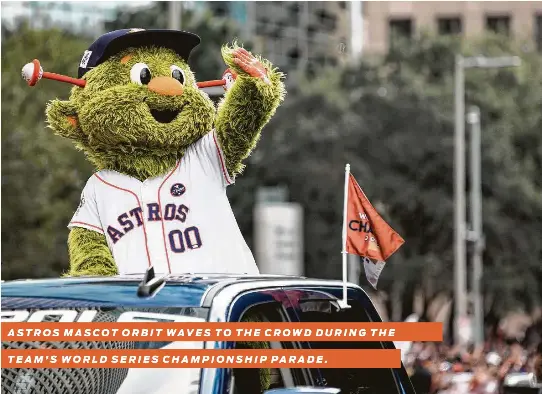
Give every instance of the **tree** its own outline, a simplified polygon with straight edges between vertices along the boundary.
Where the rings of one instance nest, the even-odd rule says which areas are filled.
[[[58,30],[44,31],[33,31],[23,26],[2,41],[2,177],[2,273],[4,279],[58,276],[67,266],[67,225],[76,207],[85,181],[91,174],[92,169],[81,152],[77,152],[71,143],[56,136],[45,125],[45,108],[47,101],[55,97],[68,97],[70,85],[43,79],[36,87],[31,88],[22,80],[20,72],[23,65],[35,58],[39,59],[46,70],[73,76],[76,72],[80,57],[89,44]]]
[[[425,36],[410,46],[391,54],[387,60],[393,70],[388,77],[394,81],[415,80],[403,85],[425,97],[428,104],[436,107],[447,125],[444,141],[450,142],[452,127],[453,80],[452,69],[454,54],[460,50],[466,55],[484,54],[488,56],[519,55],[524,63],[520,69],[469,70],[466,77],[466,103],[480,106],[483,129],[483,186],[484,228],[487,245],[484,261],[485,265],[484,286],[487,294],[499,294],[497,308],[501,311],[519,305],[531,307],[542,299],[542,274],[541,270],[542,248],[538,240],[542,222],[541,158],[539,147],[542,143],[542,138],[539,131],[542,119],[540,112],[542,101],[542,62],[539,55],[527,45],[515,43],[498,36],[489,36],[469,42],[450,41],[445,38],[435,39]],[[451,176],[443,177],[438,181],[438,169],[445,170],[444,174],[451,174],[451,168],[439,167],[435,164],[427,167],[435,178],[428,178],[429,185],[444,183],[448,189],[447,196],[451,195]],[[440,218],[437,222],[445,234],[452,234],[450,211],[443,218],[440,206],[438,211],[431,213],[430,218]],[[408,141],[422,141],[427,139],[427,132],[408,137]],[[450,144],[448,149],[436,152],[439,159],[452,150]],[[423,182],[425,172],[418,171],[417,178]],[[437,201],[447,202],[444,194]],[[432,238],[424,237],[424,242],[431,243]],[[449,259],[446,265],[452,267],[453,260]],[[449,167],[451,160],[445,160]],[[423,212],[429,210],[423,206]],[[447,249],[451,251],[449,241]]]
[[[422,36],[413,42],[400,46],[379,62],[336,72],[338,79],[324,73],[325,83],[316,81],[299,95],[291,95],[265,130],[261,142],[244,174],[231,193],[233,205],[244,207],[236,214],[245,234],[251,230],[252,189],[259,184],[286,184],[289,188],[292,199],[305,207],[305,243],[306,273],[311,276],[340,278],[340,251],[343,168],[347,161],[371,201],[377,205],[385,218],[406,240],[406,244],[389,260],[378,287],[389,292],[399,285],[402,296],[411,306],[414,289],[424,287],[428,300],[441,291],[451,293],[453,281],[453,61],[454,53],[520,54],[524,63],[520,69],[470,70],[467,76],[467,103],[481,107],[483,127],[483,184],[484,229],[486,237],[484,288],[486,294],[498,294],[497,313],[519,306],[531,307],[542,299],[542,246],[539,241],[542,221],[541,146],[542,62],[539,56],[501,38],[487,37],[478,41],[464,43],[451,39]],[[410,307],[406,304],[402,314],[407,315]]]

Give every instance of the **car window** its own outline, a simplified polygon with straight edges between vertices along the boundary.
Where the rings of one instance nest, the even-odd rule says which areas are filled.
[[[301,369],[278,368],[237,368],[233,370],[233,394],[257,394],[272,389],[307,385],[306,380]],[[241,316],[241,321],[264,322],[285,322],[289,320],[278,302],[268,302],[248,308]],[[235,342],[235,348],[240,349],[292,349],[298,346],[297,343],[289,342]]]
[[[347,368],[331,369],[320,369],[321,374],[326,386],[341,389],[341,394],[379,394],[383,393],[390,394],[400,392],[395,381],[392,369],[352,369]],[[336,302],[328,299],[324,300],[316,300],[312,299],[306,301],[300,300],[298,309],[301,322],[371,322],[365,310],[357,300],[348,300],[352,308],[341,310]],[[312,341],[308,343],[312,349],[384,349],[382,342],[356,342]]]

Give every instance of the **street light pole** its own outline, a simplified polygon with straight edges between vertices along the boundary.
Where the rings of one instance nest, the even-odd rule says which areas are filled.
[[[471,230],[469,238],[473,242],[472,267],[472,285],[474,317],[474,338],[477,344],[483,344],[484,338],[484,327],[483,300],[481,290],[481,280],[483,267],[482,260],[482,255],[484,247],[482,227],[481,172],[481,135],[480,112],[479,107],[471,106],[466,120],[470,125],[470,212]]]
[[[454,176],[455,180],[454,185],[454,198],[455,202],[454,206],[455,238],[454,291],[455,320],[454,323],[454,335],[455,343],[461,343],[461,338],[460,333],[462,324],[466,315],[466,259],[465,236],[465,220],[466,214],[465,191],[465,125],[464,116],[465,112],[464,95],[464,58],[460,55],[456,55],[455,62],[455,143]]]
[[[181,17],[182,11],[181,9],[182,5],[180,1],[171,1],[170,3],[169,1],[168,29],[175,30],[180,30],[181,28]]]
[[[465,322],[467,307],[466,268],[466,247],[467,235],[477,235],[466,233],[465,160],[465,69],[472,68],[494,68],[517,67],[521,65],[521,59],[517,56],[488,57],[478,56],[466,58],[458,54],[455,58],[455,65],[454,69],[455,79],[454,93],[455,97],[454,162],[454,225],[455,229],[454,292],[455,315],[454,334],[455,343],[461,343],[461,326]],[[482,297],[480,293],[480,280],[482,273],[482,254],[484,245],[482,231],[481,200],[481,177],[478,175],[471,197],[478,199],[478,203],[474,203],[472,208],[471,215],[472,222],[476,216],[478,234],[473,259],[473,290],[475,294],[476,336],[479,341],[483,336],[483,328]],[[476,144],[474,160],[478,168],[471,169],[480,173],[479,154],[480,137],[471,143]],[[480,134],[479,124],[478,129],[472,132]]]
[[[364,263],[358,255],[349,254],[347,257],[348,263],[348,282],[353,283],[359,286],[360,280],[361,267]]]

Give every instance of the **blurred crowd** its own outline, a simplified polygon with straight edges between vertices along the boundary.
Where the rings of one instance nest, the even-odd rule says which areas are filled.
[[[486,341],[484,345],[462,348],[458,346],[451,346],[440,343],[414,343],[405,357],[404,363],[408,370],[413,384],[418,394],[504,394],[505,378],[511,374],[524,374],[520,377],[538,383],[542,383],[542,341],[524,343],[517,341],[504,340],[500,338],[493,338]]]

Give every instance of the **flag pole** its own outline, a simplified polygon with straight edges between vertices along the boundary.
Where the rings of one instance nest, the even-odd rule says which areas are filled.
[[[343,216],[342,246],[342,269],[343,291],[343,296],[342,300],[339,300],[339,306],[343,309],[351,308],[348,304],[347,295],[347,284],[348,280],[347,276],[348,274],[347,257],[348,255],[346,250],[347,234],[347,219],[348,197],[348,191],[350,171],[350,164],[346,164],[345,169],[344,197]]]

